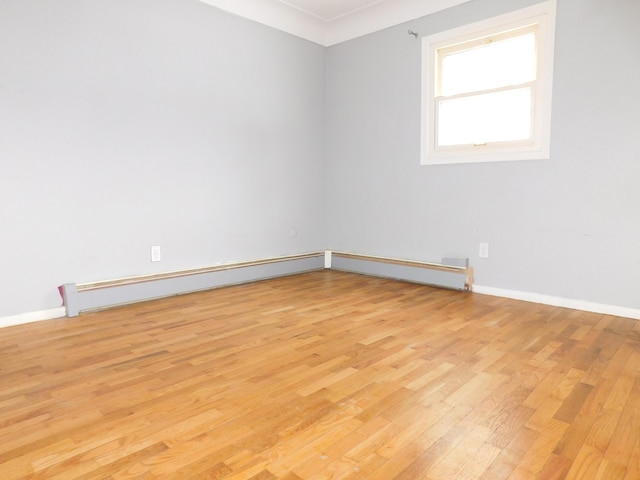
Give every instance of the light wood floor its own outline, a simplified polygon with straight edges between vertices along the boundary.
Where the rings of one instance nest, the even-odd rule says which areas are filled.
[[[0,479],[241,479],[264,480],[377,479],[435,480],[468,479],[640,479],[640,322],[619,318],[330,271],[324,271],[188,295],[64,319],[0,329]]]

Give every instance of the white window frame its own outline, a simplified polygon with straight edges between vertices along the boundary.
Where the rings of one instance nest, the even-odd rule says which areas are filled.
[[[547,0],[536,5],[478,22],[424,37],[422,41],[422,115],[421,138],[421,165],[523,160],[549,160],[550,148],[550,132],[552,87],[556,0]],[[465,145],[438,148],[436,144],[437,120],[437,102],[436,91],[438,50],[516,29],[522,28],[533,24],[537,25],[537,70],[536,79],[533,83],[533,109],[532,136],[528,141],[510,142],[500,142],[478,145]]]

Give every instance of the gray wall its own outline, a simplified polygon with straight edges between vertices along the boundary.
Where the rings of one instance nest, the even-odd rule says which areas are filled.
[[[637,87],[640,76],[640,4],[635,0],[558,0],[551,160],[420,167],[420,41],[406,34],[408,27],[424,35],[534,3],[530,0],[480,0],[326,49],[191,0],[1,0],[0,13],[0,316],[59,307],[56,285],[320,250],[324,248],[434,262],[446,255],[469,255],[475,267],[477,284],[640,309],[640,142],[640,94]],[[163,262],[149,263],[149,245],[162,245]],[[479,241],[490,242],[490,259],[476,257]]]
[[[640,3],[636,0],[558,0],[551,148],[551,160],[420,167],[420,41],[407,34],[409,27],[422,36],[535,3],[527,0],[476,0],[445,11],[329,48],[327,54],[328,245],[336,250],[437,262],[444,255],[468,255],[475,267],[476,284],[640,309],[640,88]],[[490,259],[477,259],[478,242],[490,243]]]
[[[325,48],[228,14],[193,0],[1,0],[0,13],[0,317],[58,307],[61,303],[55,287],[65,282],[82,282],[321,250],[325,245]],[[151,264],[149,246],[161,245],[164,261]]]

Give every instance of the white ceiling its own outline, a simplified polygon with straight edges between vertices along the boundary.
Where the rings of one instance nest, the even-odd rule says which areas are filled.
[[[330,21],[342,16],[349,14],[361,9],[371,6],[385,0],[287,0],[289,1],[279,0],[283,3],[299,9],[308,14],[313,15],[325,21]]]
[[[200,0],[206,3],[235,14],[323,45],[328,46],[411,20],[466,2],[471,0]]]

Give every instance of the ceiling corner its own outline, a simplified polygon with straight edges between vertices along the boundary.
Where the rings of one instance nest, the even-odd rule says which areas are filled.
[[[452,7],[472,0],[376,0],[365,7],[354,10],[345,4],[343,14],[334,9],[332,20],[324,20],[321,14],[326,11],[325,0],[310,0],[305,2],[306,8],[297,7],[285,1],[275,0],[199,0],[203,2],[228,12],[294,35],[324,46],[330,46]],[[314,1],[318,8],[313,12]]]

